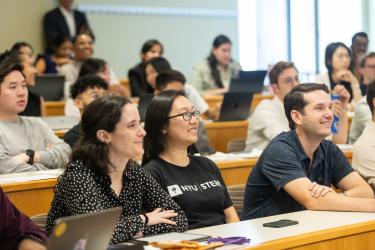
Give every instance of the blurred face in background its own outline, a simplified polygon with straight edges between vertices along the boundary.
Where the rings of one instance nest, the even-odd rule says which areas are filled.
[[[73,43],[69,40],[65,40],[57,49],[56,47],[55,55],[58,57],[64,58],[68,58],[72,55],[73,51]]]
[[[25,74],[25,80],[27,85],[30,86],[34,86],[35,84],[35,76],[36,76],[38,72],[36,68],[34,67],[32,58],[25,56],[20,55],[21,59],[21,62],[24,68],[23,71],[24,76]]]
[[[150,50],[143,54],[142,55],[142,61],[145,62],[149,61],[151,59],[156,57],[160,57],[162,53],[162,49],[160,45],[158,44],[154,44],[156,45],[152,46]]]
[[[333,54],[332,59],[332,66],[335,71],[349,69],[351,59],[348,50],[345,48],[340,46],[340,47],[337,48]]]
[[[150,86],[152,86],[153,89],[155,89],[156,85],[156,78],[158,74],[154,68],[151,64],[148,64],[145,69],[146,77],[146,79]]]
[[[223,66],[227,66],[231,61],[231,46],[233,46],[229,43],[225,43],[216,48],[213,48],[212,52],[214,55],[219,64]]]
[[[92,57],[93,53],[93,41],[90,35],[86,34],[82,34],[77,37],[75,42],[74,45],[75,58],[79,61],[83,61]]]

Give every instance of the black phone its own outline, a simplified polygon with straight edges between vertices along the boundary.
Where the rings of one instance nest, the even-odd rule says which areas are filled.
[[[268,227],[277,228],[285,227],[298,224],[300,222],[296,221],[287,219],[281,219],[281,220],[265,223],[263,225],[264,227]]]

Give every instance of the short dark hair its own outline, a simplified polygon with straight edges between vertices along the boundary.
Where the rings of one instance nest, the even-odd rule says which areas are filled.
[[[168,121],[168,116],[172,108],[173,103],[178,96],[185,96],[184,92],[172,90],[168,90],[160,93],[153,98],[148,106],[146,114],[145,123],[145,127],[146,134],[143,145],[144,147],[144,153],[142,163],[144,165],[153,159],[157,158],[161,152],[165,151],[166,145],[166,140],[165,136],[162,132],[163,128],[167,125]]]
[[[87,59],[83,62],[78,75],[79,77],[90,74],[98,74],[96,73],[101,72],[105,69],[106,61],[103,60],[98,58],[90,58],[88,59]]]
[[[6,76],[13,71],[17,71],[19,72],[25,77],[23,73],[23,67],[21,63],[19,62],[18,57],[18,53],[7,51],[1,54],[0,55],[0,85],[2,84]]]
[[[360,63],[360,67],[363,67],[361,68],[365,67],[365,66],[367,59],[375,57],[375,52],[371,52],[369,53],[365,56],[363,57]]]
[[[108,88],[108,83],[100,77],[94,74],[90,74],[78,78],[75,83],[71,85],[70,90],[70,94],[72,99],[73,99],[77,98],[80,94],[84,92],[89,88],[96,88],[94,87],[101,88],[107,90]]]
[[[68,36],[60,34],[54,39],[53,44],[53,46],[54,50],[55,50],[61,46],[61,45],[67,41],[73,42],[72,41],[72,39]]]
[[[158,74],[164,71],[172,69],[168,60],[163,57],[155,57],[146,62],[145,67],[148,65],[151,65],[155,70]]]
[[[303,83],[305,84],[300,84],[293,88],[286,96],[284,100],[284,104],[285,114],[288,120],[290,129],[295,129],[295,124],[291,116],[291,110],[295,110],[303,114],[305,106],[308,104],[305,99],[304,94],[319,90],[321,90],[329,94],[329,92],[328,88],[325,84],[311,83]]]
[[[367,87],[367,94],[366,98],[367,100],[367,104],[368,104],[372,114],[374,114],[374,107],[373,100],[375,97],[375,80],[373,80]]]
[[[278,84],[278,80],[280,73],[281,75],[283,71],[290,68],[294,68],[298,73],[298,71],[293,62],[281,61],[279,61],[273,66],[269,73],[269,75],[270,83],[277,84]]]
[[[355,40],[357,37],[361,37],[367,39],[368,41],[368,37],[367,33],[363,32],[358,32],[354,34],[352,38],[352,44],[354,44]]]
[[[91,169],[104,175],[108,174],[110,170],[110,162],[108,156],[108,146],[97,138],[97,130],[104,130],[108,132],[114,132],[117,124],[120,120],[122,115],[122,110],[124,106],[132,103],[127,98],[118,96],[106,96],[97,99],[88,105],[83,114],[81,124],[82,135],[73,151],[71,161],[81,160]]]
[[[155,45],[159,45],[161,49],[161,53],[159,54],[163,54],[163,46],[159,41],[155,39],[151,39],[151,40],[146,41],[143,45],[141,49],[141,53],[144,54],[145,54],[152,49]]]
[[[184,76],[181,72],[174,70],[168,70],[160,73],[156,78],[156,89],[161,90],[165,89],[169,83],[177,81],[184,85],[186,82],[186,80]]]

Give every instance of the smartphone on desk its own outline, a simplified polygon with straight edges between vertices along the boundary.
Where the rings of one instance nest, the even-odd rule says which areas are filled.
[[[285,227],[298,224],[298,221],[291,220],[287,219],[281,219],[281,220],[265,223],[263,225],[264,227],[279,228]]]

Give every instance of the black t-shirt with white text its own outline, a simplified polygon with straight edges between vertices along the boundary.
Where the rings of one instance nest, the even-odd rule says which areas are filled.
[[[188,219],[189,225],[189,229],[193,229],[222,224],[226,223],[225,218],[224,209],[232,206],[232,202],[230,198],[226,187],[219,170],[215,164],[209,158],[194,156],[189,156],[190,160],[189,164],[185,167],[178,166],[165,161],[160,158],[155,159],[143,166],[170,195],[175,202],[183,209]]]

